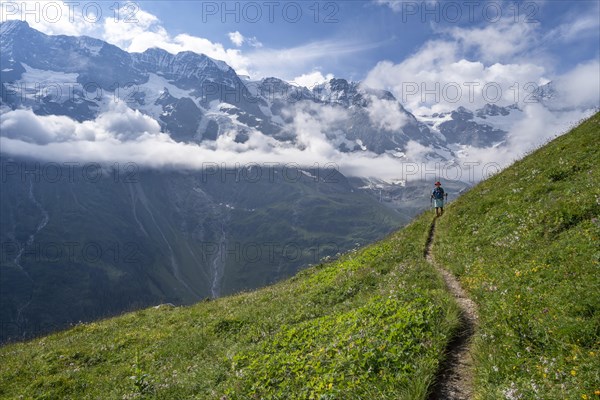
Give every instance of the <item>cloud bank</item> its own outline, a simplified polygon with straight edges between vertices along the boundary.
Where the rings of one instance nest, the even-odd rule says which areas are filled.
[[[504,147],[478,148],[467,146],[455,149],[457,158],[448,162],[433,160],[428,155],[432,150],[413,141],[409,143],[405,152],[399,157],[388,154],[378,155],[370,152],[346,153],[337,150],[334,126],[348,117],[347,111],[335,107],[319,106],[309,103],[298,103],[291,111],[294,115],[293,123],[289,128],[296,138],[292,141],[283,143],[252,129],[246,143],[235,142],[236,132],[227,132],[214,141],[195,143],[175,142],[168,134],[161,132],[159,124],[150,117],[128,108],[121,103],[111,104],[94,120],[79,122],[63,116],[39,116],[28,110],[10,110],[0,114],[0,145],[4,155],[31,157],[54,162],[136,163],[141,167],[199,169],[216,164],[228,167],[273,163],[306,167],[335,165],[343,173],[349,176],[375,177],[389,181],[431,179],[435,176],[442,179],[457,179],[473,183],[500,169],[529,150],[569,128],[572,123],[590,114],[576,110],[553,113],[537,103],[524,108],[524,117],[514,126]],[[399,121],[391,120],[382,124],[394,124]]]

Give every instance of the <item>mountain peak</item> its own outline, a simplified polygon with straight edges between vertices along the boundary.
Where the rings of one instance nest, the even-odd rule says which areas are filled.
[[[177,53],[176,56],[183,58],[200,58],[205,59],[203,58],[208,58],[205,54],[201,53],[197,53],[189,50],[185,50]]]
[[[557,96],[557,92],[555,83],[553,81],[549,81],[549,82],[543,85],[537,87],[532,94],[533,99],[541,102],[545,101],[554,100]]]
[[[142,54],[157,55],[170,55],[171,53],[161,48],[156,47],[152,47],[145,50]]]
[[[463,113],[472,114],[472,111],[471,111],[466,108],[462,106],[459,106],[455,111],[459,113]]]
[[[332,78],[327,84],[331,91],[339,92],[354,93],[358,93],[358,83],[356,82],[349,81],[345,79],[341,78]]]
[[[476,110],[477,115],[481,117],[482,116],[497,116],[499,115],[506,116],[510,113],[509,112],[505,107],[501,107],[495,104],[486,103],[482,108]]]
[[[4,22],[0,23],[0,35],[5,35],[14,34],[24,29],[28,29],[30,28],[29,24],[25,21],[17,20],[9,20]]]
[[[154,47],[146,50],[142,53],[138,53],[144,57],[148,57],[160,60],[169,60],[169,63],[173,61],[178,63],[206,65],[213,65],[220,70],[224,72],[228,72],[232,69],[226,62],[214,59],[202,53],[198,53],[188,50],[179,52],[176,54],[171,53],[166,50],[161,48]]]
[[[290,84],[286,82],[279,78],[275,77],[267,77],[262,79],[261,78],[261,82],[267,84],[271,84],[275,83],[280,84],[288,84],[288,85]]]
[[[198,53],[191,51],[188,50],[177,53],[175,56],[175,60],[180,60],[187,63],[192,63],[194,62],[208,64],[212,64],[220,70],[224,72],[229,72],[230,69],[232,69],[228,64],[223,61],[212,58],[203,53]]]

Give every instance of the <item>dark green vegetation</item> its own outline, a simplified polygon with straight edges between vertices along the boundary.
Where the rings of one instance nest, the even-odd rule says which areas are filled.
[[[100,169],[98,164],[72,165],[5,159],[1,161],[2,187],[0,194],[0,340],[48,332],[81,321],[87,321],[161,303],[190,304],[199,300],[263,286],[290,276],[308,264],[317,264],[320,259],[378,239],[404,221],[401,215],[351,187],[343,175],[332,169],[302,171],[294,168],[255,167],[251,169],[224,170],[211,163],[204,171],[187,172],[140,170],[130,163]]]
[[[425,399],[446,344],[457,327],[457,307],[443,287],[440,277],[422,257],[431,216],[430,212],[379,243],[346,254],[337,261],[304,270],[288,280],[260,290],[186,307],[149,309],[89,324],[26,343],[7,345],[1,349],[0,398],[63,398],[256,399]],[[480,324],[475,336],[475,399],[592,399],[600,388],[600,252],[599,248],[600,180],[599,152],[600,122],[599,113],[576,129],[471,190],[450,206],[437,225],[433,248],[437,261],[453,270],[479,306]]]
[[[458,199],[438,222],[433,251],[437,260],[458,275],[463,286],[480,306],[480,325],[475,344],[477,366],[474,377],[479,399],[594,399],[600,388],[600,113],[596,115],[568,134],[560,137]]]

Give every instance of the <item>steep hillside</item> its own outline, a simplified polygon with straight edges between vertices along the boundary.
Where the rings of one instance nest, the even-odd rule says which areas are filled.
[[[38,115],[64,115],[81,122],[97,119],[116,98],[129,107],[152,117],[171,138],[178,142],[213,143],[207,146],[215,148],[218,138],[232,137],[242,148],[251,149],[252,138],[258,138],[280,148],[306,146],[291,124],[295,119],[299,124],[306,113],[324,112],[335,113],[337,122],[328,123],[325,141],[339,151],[361,153],[368,150],[378,154],[405,150],[409,141],[414,140],[425,146],[432,146],[432,154],[445,142],[405,109],[390,92],[370,89],[343,79],[334,79],[311,90],[291,85],[277,78],[266,78],[260,81],[244,81],[224,62],[188,51],[172,54],[154,47],[141,53],[129,53],[101,40],[84,37],[47,35],[30,27],[27,22],[13,20],[0,23],[0,62],[2,93],[0,104],[8,109],[30,108]],[[392,116],[389,121],[400,120],[404,123],[381,123],[375,113],[384,106]],[[6,127],[4,136],[21,139],[26,127]],[[92,97],[87,91],[92,86],[100,90]],[[449,152],[445,147],[439,157]]]
[[[335,262],[310,268],[290,279],[264,289],[185,307],[161,306],[90,324],[26,343],[7,345],[1,349],[0,394],[3,398],[89,398],[308,399],[426,399],[449,340],[459,327],[458,309],[435,269],[424,260],[423,252],[432,216],[429,212],[379,243],[348,253]],[[596,185],[600,180],[599,151],[600,113],[577,128],[475,188],[447,208],[447,213],[438,220],[432,249],[438,263],[452,269],[479,306],[480,321],[475,336],[475,390],[477,399],[592,399],[600,389],[599,242],[600,193]]]
[[[276,168],[247,170],[162,171],[123,167],[101,170],[98,163],[74,168],[59,164],[0,158],[3,180],[0,195],[0,319],[0,341],[49,333],[81,321],[85,322],[166,302],[181,305],[264,286],[293,275],[308,264],[316,264],[320,259],[381,238],[407,219],[364,194],[354,190],[342,174],[332,169],[306,170]]]
[[[83,324],[66,331],[25,343],[8,345],[0,349],[3,364],[0,374],[0,398],[16,398],[20,395],[37,398],[117,399],[138,397],[172,399],[320,398],[374,398],[423,399],[437,368],[438,360],[457,321],[457,310],[434,270],[422,257],[428,219],[420,219],[401,232],[380,243],[347,254],[338,261],[306,270],[287,281],[253,292],[201,303],[188,307],[161,306],[90,324]]]
[[[477,364],[474,377],[479,399],[592,399],[600,395],[600,186],[600,114],[596,114],[577,128],[515,164],[500,174],[482,183],[452,204],[445,216],[438,221],[433,251],[437,260],[458,275],[463,285],[480,307],[480,326],[475,345]]]

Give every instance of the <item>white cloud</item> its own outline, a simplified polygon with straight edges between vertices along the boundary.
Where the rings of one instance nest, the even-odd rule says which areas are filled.
[[[122,20],[107,18],[104,23],[103,39],[124,49],[131,52],[142,52],[150,48],[157,47],[174,54],[184,51],[191,51],[203,54],[215,59],[224,61],[239,73],[248,76],[249,59],[237,49],[226,49],[222,44],[213,42],[207,39],[186,34],[182,34],[172,37],[161,24],[160,20],[155,16],[141,9],[136,13],[137,23],[128,23]]]
[[[0,115],[0,130],[5,137],[21,140],[28,143],[45,144],[53,142],[63,142],[68,140],[77,138],[77,124],[72,120],[66,117],[58,116],[49,116],[42,121],[30,111],[20,110],[15,110]],[[93,139],[93,135],[91,135],[90,139]]]
[[[234,32],[228,32],[228,36],[231,42],[237,47],[241,47],[245,43],[252,47],[259,48],[264,46],[256,37],[246,37],[238,31]]]
[[[183,33],[172,37],[163,26],[157,17],[143,10],[139,10],[136,14],[138,22],[134,24],[112,19],[105,19],[103,29],[103,39],[128,51],[142,52],[149,48],[158,47],[175,54],[182,51],[191,51],[204,54],[215,59],[224,61],[241,75],[249,75],[256,79],[264,77],[275,76],[290,80],[302,75],[308,70],[313,69],[315,63],[333,56],[351,55],[377,46],[379,44],[351,42],[340,40],[329,40],[312,42],[295,47],[279,49],[264,48],[262,43],[255,37],[249,38],[237,31],[229,33],[229,38],[235,46],[239,47],[246,43],[254,49],[244,52],[239,49],[227,49],[220,43],[216,43],[207,39]]]
[[[364,84],[376,88],[390,90],[407,108],[417,115],[453,110],[460,106],[473,110],[490,102],[502,106],[518,103],[523,111],[521,118],[510,127],[506,142],[500,145],[484,148],[469,146],[458,146],[453,149],[458,156],[458,163],[478,163],[472,175],[477,180],[486,177],[487,173],[497,171],[557,135],[566,132],[572,124],[588,116],[600,106],[600,66],[597,59],[579,65],[561,76],[550,76],[553,67],[548,61],[543,42],[561,33],[562,41],[580,34],[588,34],[597,27],[597,17],[574,19],[573,25],[566,24],[548,35],[542,35],[537,24],[503,21],[483,27],[469,28],[456,27],[438,31],[440,38],[428,41],[414,53],[400,63],[381,61],[368,74]],[[546,83],[553,80],[558,95],[552,111],[538,103],[529,104],[524,102],[535,87]],[[430,149],[415,142],[409,142],[405,152],[406,159],[422,163],[421,170],[436,170],[427,157]],[[400,4],[379,1],[398,11]],[[381,115],[385,108],[380,106]]]
[[[483,148],[479,148],[471,146],[460,146],[456,151],[458,155],[458,160],[461,164],[470,163],[475,163],[476,167],[473,171],[473,177],[476,182],[486,177],[490,172],[494,173],[506,167],[539,146],[543,145],[558,135],[565,133],[572,128],[582,120],[591,116],[595,111],[590,109],[586,110],[550,111],[541,104],[533,103],[524,106],[522,118],[513,125],[508,134],[506,142],[502,145]]]
[[[392,11],[396,12],[400,12],[404,11],[412,13],[417,12],[422,8],[424,8],[425,4],[429,7],[426,9],[432,9],[428,6],[437,4],[439,0],[427,0],[419,2],[408,2],[405,0],[372,0],[375,4],[389,7]]]
[[[558,91],[561,104],[555,107],[599,107],[599,71],[597,59],[578,66],[562,76],[552,76],[556,63],[547,47],[560,43],[568,43],[590,37],[597,38],[600,27],[599,4],[594,4],[589,13],[579,14],[572,13],[561,17],[564,23],[544,34],[540,23],[529,21],[525,14],[517,20],[512,16],[481,26],[441,28],[436,25],[432,26],[439,38],[426,42],[412,55],[399,63],[381,61],[368,73],[365,83],[370,86],[390,90],[411,111],[423,114],[451,110],[461,106],[474,110],[488,103],[504,106],[514,103],[523,104],[535,87],[553,80]],[[379,4],[389,6],[392,10],[401,11],[402,2],[383,0],[375,0]]]
[[[37,116],[30,110],[11,110],[1,114],[0,125],[1,129],[0,144],[4,154],[15,156],[29,156],[37,159],[56,162],[77,162],[84,163],[95,162],[111,164],[115,162],[126,163],[132,162],[144,167],[162,168],[167,167],[199,169],[210,163],[229,164],[233,161],[238,165],[275,163],[310,167],[316,165],[337,165],[343,174],[360,176],[369,175],[384,178],[398,178],[402,170],[400,161],[389,156],[370,153],[349,154],[338,151],[327,137],[336,124],[348,117],[345,110],[338,107],[321,107],[310,103],[297,104],[290,112],[294,113],[294,121],[290,128],[296,139],[293,143],[283,143],[254,130],[248,131],[249,137],[245,143],[235,143],[236,132],[226,132],[215,141],[203,142],[199,144],[174,142],[167,134],[159,132],[157,122],[130,109],[114,107],[106,110],[94,120],[79,122],[63,116]]]
[[[146,137],[157,137],[161,136],[160,131],[160,126],[155,120],[148,116],[141,113],[137,110],[133,110],[126,106],[122,101],[111,106],[110,110],[99,115],[96,121],[97,127],[110,136],[122,141],[136,140]]]
[[[395,101],[380,99],[375,96],[370,96],[370,103],[366,109],[370,119],[373,124],[380,129],[390,131],[399,131],[408,121],[408,117],[401,109],[398,103]]]
[[[102,11],[96,13],[96,5],[93,4],[87,7],[85,15],[80,8],[74,4],[67,4],[62,1],[40,0],[33,2],[26,2],[8,1],[0,0],[0,22],[11,20],[24,20],[33,28],[49,35],[69,35],[78,36],[85,35],[95,37],[100,37],[102,28],[98,21],[102,16]]]
[[[464,58],[458,43],[439,40],[428,42],[414,54],[397,65],[388,61],[381,61],[370,71],[364,83],[371,87],[390,90],[402,104],[414,112],[447,111],[462,106],[471,109],[479,108],[488,103],[495,103],[499,105],[507,105],[522,102],[527,94],[525,87],[526,83],[540,84],[545,78],[545,69],[541,66],[529,63],[513,64],[504,64],[498,63],[487,65],[479,61],[470,61]]]
[[[152,38],[161,42],[168,38],[167,32],[160,24],[158,17],[140,9],[136,14],[136,23],[127,22],[122,20],[118,20],[111,18],[105,19],[103,23],[103,39],[128,51],[132,48],[136,50],[142,47],[144,43],[151,43]]]
[[[317,156],[327,158],[331,158],[340,152],[332,145],[336,141],[334,128],[336,124],[349,118],[347,110],[337,107],[321,105],[310,102],[299,102],[286,111],[293,117],[293,121],[289,129],[295,134],[297,145],[302,149]]]
[[[245,38],[247,44],[251,46],[252,47],[258,48],[263,47],[263,43],[262,43],[255,37],[251,37],[249,38]]]
[[[402,0],[374,0],[375,3],[379,5],[387,6],[395,12],[400,12],[402,8]]]
[[[538,39],[536,32],[539,24],[530,23],[525,21],[516,22],[511,18],[507,18],[481,28],[465,28],[455,27],[446,31],[451,37],[463,46],[465,50],[473,50],[478,58],[485,62],[495,62],[499,61],[508,62],[512,61],[514,57],[536,46]]]
[[[324,76],[320,71],[314,71],[310,73],[303,74],[292,79],[290,82],[310,89],[316,86],[329,81],[334,78],[334,75],[330,73]]]
[[[372,0],[375,4],[389,7],[394,12],[398,13],[403,12],[408,15],[420,17],[423,21],[426,14],[431,16],[431,9],[442,15],[444,11],[440,8],[441,0],[426,0],[418,2],[411,2],[404,0]],[[454,3],[451,7],[463,7],[466,9],[474,4],[478,4],[477,2],[469,5],[465,4]]]
[[[231,42],[238,47],[241,47],[245,40],[245,37],[238,31],[234,31],[236,32],[230,32],[229,31],[228,36]]]
[[[600,61],[596,59],[582,64],[578,65],[568,72],[560,76],[555,80],[555,84],[558,94],[557,98],[563,107],[590,108],[600,108]]]
[[[0,145],[4,154],[15,156],[29,156],[55,162],[135,163],[141,166],[158,168],[169,167],[199,169],[210,163],[229,164],[234,160],[238,165],[275,163],[310,167],[316,165],[337,165],[342,173],[351,176],[372,176],[387,180],[400,179],[417,180],[427,178],[431,171],[439,171],[438,176],[449,179],[459,173],[463,180],[473,182],[508,165],[512,161],[556,135],[566,131],[572,123],[590,115],[591,111],[550,112],[539,104],[525,106],[523,117],[512,129],[504,146],[484,148],[465,146],[458,148],[457,167],[448,168],[428,159],[431,149],[413,141],[409,142],[404,157],[399,159],[386,154],[377,155],[370,152],[344,153],[337,150],[330,136],[334,127],[348,117],[347,111],[338,107],[323,107],[307,102],[296,104],[292,110],[294,121],[290,128],[296,139],[293,143],[283,143],[254,130],[248,131],[249,137],[245,143],[235,142],[236,131],[226,132],[215,141],[198,143],[176,143],[166,134],[159,131],[158,123],[147,116],[118,105],[109,107],[94,120],[79,122],[63,116],[37,116],[30,110],[10,110],[0,115]],[[467,171],[466,162],[476,165],[473,171]]]
[[[159,124],[152,118],[128,107],[122,103],[110,102],[107,110],[103,112],[94,120],[79,123],[66,116],[49,115],[45,116],[37,116],[30,110],[19,109],[0,114],[0,128],[3,137],[20,140],[24,142],[45,145],[52,143],[115,141],[123,142],[141,140],[151,137],[165,139],[168,135],[161,133]]]
[[[257,76],[265,77],[274,76],[290,81],[296,77],[306,73],[307,70],[313,70],[315,63],[335,57],[347,56],[359,53],[366,50],[378,47],[379,43],[372,43],[338,40],[323,40],[300,45],[295,47],[278,49],[268,48],[258,49],[248,54],[252,68]]]
[[[545,40],[554,42],[558,41],[562,43],[566,43],[575,41],[579,41],[586,38],[597,38],[600,31],[600,3],[595,2],[595,6],[592,6],[588,13],[581,15],[569,15],[565,17],[567,21],[549,31],[545,36]]]

